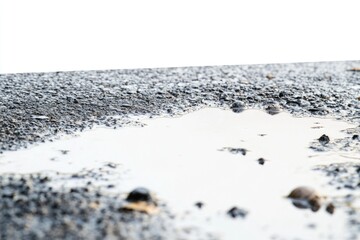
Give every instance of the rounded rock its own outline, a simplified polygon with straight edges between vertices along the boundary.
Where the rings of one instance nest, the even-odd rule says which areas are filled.
[[[271,115],[275,115],[279,113],[280,113],[280,106],[277,104],[270,104],[272,105],[268,105],[265,109],[266,112]]]
[[[260,165],[264,165],[266,160],[264,158],[260,158],[257,160]]]
[[[145,188],[141,187],[135,189],[129,193],[126,199],[126,201],[131,202],[138,202],[142,201],[147,202],[152,202],[153,200],[149,190]]]
[[[314,212],[318,211],[319,210],[321,206],[321,202],[322,198],[313,188],[307,187],[301,186],[303,187],[298,187],[291,191],[289,195],[287,197],[291,199],[294,206],[298,208],[306,209],[309,208]]]
[[[330,203],[326,206],[326,210],[329,214],[333,214],[335,212],[335,208],[334,204]]]
[[[330,138],[326,135],[324,134],[317,140],[323,145],[325,145],[329,143],[330,142]]]
[[[235,102],[230,106],[232,107],[230,107],[233,112],[238,113],[239,113],[245,110],[245,107],[243,103],[238,101],[236,102]]]
[[[235,218],[239,217],[244,218],[247,216],[248,212],[248,211],[245,210],[237,207],[233,207],[227,211],[227,213],[230,217]]]

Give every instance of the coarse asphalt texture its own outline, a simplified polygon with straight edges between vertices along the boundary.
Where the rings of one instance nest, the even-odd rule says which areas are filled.
[[[248,108],[264,109],[272,114],[278,111],[286,111],[296,116],[329,116],[354,123],[360,124],[360,72],[356,68],[360,66],[360,61],[349,61],[345,62],[332,62],[198,67],[119,70],[8,74],[0,75],[0,152],[22,149],[32,144],[51,140],[62,134],[69,134],[91,128],[96,125],[104,125],[115,128],[131,124],[130,116],[136,115],[159,116],[171,116],[181,114],[208,106],[230,108],[236,113]],[[176,228],[173,222],[177,220],[167,211],[166,206],[158,206],[163,209],[162,214],[152,218],[145,214],[119,211],[123,200],[116,196],[108,196],[102,193],[102,189],[92,187],[91,183],[82,188],[54,190],[46,184],[52,177],[39,174],[18,175],[14,174],[0,175],[0,239],[42,239],[46,238],[61,239],[102,239],[116,236],[121,239],[186,239],[189,234],[195,239],[213,239],[217,238],[208,233],[200,233],[195,230],[184,230]],[[350,137],[332,147],[339,148],[349,146],[349,142],[356,140]],[[95,174],[98,178],[104,176],[103,169]],[[326,173],[334,168],[324,167]],[[352,134],[359,134],[359,126]],[[81,173],[82,178],[89,173]],[[75,176],[63,176],[71,179]],[[350,164],[348,168],[355,168]]]

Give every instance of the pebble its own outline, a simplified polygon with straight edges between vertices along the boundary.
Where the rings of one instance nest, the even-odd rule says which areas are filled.
[[[153,199],[149,190],[140,186],[129,193],[126,199],[127,203],[119,208],[119,211],[135,211],[150,214],[154,214],[158,213],[159,210],[156,203]]]
[[[279,113],[280,113],[280,106],[276,104],[270,104],[272,105],[268,105],[265,109],[266,112],[271,115],[275,115]]]
[[[202,209],[204,205],[204,203],[202,202],[196,202],[195,205],[197,208]]]
[[[245,218],[247,216],[248,212],[248,211],[245,210],[237,207],[235,207],[237,206],[233,207],[227,211],[227,214],[232,218]]]
[[[235,102],[230,106],[232,107],[230,107],[232,111],[236,113],[240,113],[244,111],[245,109],[245,107],[243,103],[241,102]]]
[[[318,211],[320,209],[322,202],[323,197],[318,194],[314,189],[309,187],[302,186],[294,189],[293,189],[287,197],[292,200],[294,206],[295,206],[299,208],[305,208],[305,209],[309,208],[314,212]]]
[[[335,211],[335,206],[331,203],[330,203],[326,206],[326,210],[329,214],[333,214]]]
[[[326,135],[324,134],[317,140],[323,145],[325,145],[329,143],[330,142],[330,138]]]
[[[153,202],[152,196],[151,195],[148,189],[141,187],[139,187],[131,191],[128,195],[126,199],[126,201],[131,202],[137,202],[142,201],[149,202]]]
[[[274,76],[270,73],[266,75],[266,78],[269,80],[271,80],[275,78],[275,76]]]
[[[260,158],[257,160],[260,165],[264,165],[266,160],[264,158]]]
[[[247,150],[243,148],[237,148],[225,147],[227,148],[223,148],[222,150],[226,150],[233,154],[243,154],[241,155],[245,156],[247,152]]]

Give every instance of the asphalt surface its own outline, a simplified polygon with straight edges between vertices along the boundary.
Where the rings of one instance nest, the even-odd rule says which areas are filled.
[[[0,152],[24,148],[32,144],[51,140],[62,134],[69,134],[91,128],[96,125],[104,125],[115,128],[132,124],[128,116],[137,115],[158,116],[172,116],[208,106],[231,108],[236,113],[248,108],[263,109],[272,114],[285,110],[296,116],[330,116],[347,121],[360,124],[360,71],[350,71],[353,67],[360,67],[360,60],[350,62],[337,62],[227,66],[94,71],[10,74],[0,75]],[[91,236],[95,239],[117,236],[121,239],[187,239],[190,235],[195,237],[195,232],[174,227],[174,217],[161,205],[163,214],[153,217],[138,213],[124,213],[118,210],[123,200],[116,196],[110,197],[102,193],[102,189],[92,188],[91,184],[85,188],[53,190],[46,184],[52,180],[51,176],[34,175],[17,175],[9,174],[0,176],[0,239],[24,238],[29,239],[51,238],[56,239],[82,239]],[[331,145],[337,149],[359,147],[356,137],[349,137]],[[206,233],[196,233],[199,240],[216,238]],[[325,151],[326,147],[314,142],[314,150]],[[354,136],[360,133],[359,127],[352,130]],[[329,168],[325,167],[320,171],[329,172]],[[344,168],[355,168],[352,164]],[[353,183],[355,190],[360,187]]]

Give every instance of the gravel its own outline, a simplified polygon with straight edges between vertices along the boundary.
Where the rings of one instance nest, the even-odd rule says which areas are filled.
[[[9,74],[0,75],[0,151],[15,150],[35,142],[42,142],[62,133],[70,133],[87,129],[99,124],[111,127],[118,127],[128,123],[126,119],[131,115],[170,115],[179,114],[206,106],[231,107],[235,111],[241,111],[245,108],[267,109],[270,113],[285,110],[297,116],[319,116],[330,115],[346,120],[360,122],[360,92],[359,88],[360,76],[359,72],[348,70],[360,65],[360,61],[338,62],[227,66],[152,69],[117,70],[65,72]]]
[[[174,116],[208,106],[213,106],[232,109],[235,113],[250,108],[262,109],[273,115],[284,110],[296,116],[330,116],[353,123],[360,124],[360,71],[350,71],[360,65],[360,61],[344,62],[302,63],[232,66],[193,67],[177,68],[91,71],[11,74],[0,75],[0,154],[5,151],[17,150],[35,143],[50,141],[63,134],[70,134],[100,125],[115,128],[137,123],[129,118],[135,115],[160,116]],[[124,212],[118,211],[125,200],[119,195],[107,195],[107,187],[94,187],[89,180],[87,185],[71,188],[52,188],[50,183],[59,178],[89,178],[94,180],[106,178],[101,171],[95,170],[71,176],[40,174],[5,174],[0,177],[0,239],[110,239],[115,236],[120,239],[189,239],[216,239],[211,234],[192,229],[181,229],[176,227],[176,217],[171,214],[165,204],[159,204],[161,214],[153,216],[137,212]],[[319,167],[318,169],[332,177],[330,183],[340,188],[359,189],[359,165],[345,164]],[[359,127],[351,130],[352,136],[323,145],[317,141],[313,143],[312,149],[319,151],[325,151],[331,148],[344,150],[360,149]],[[234,206],[229,215],[245,217],[247,212]],[[102,168],[113,169],[117,166],[110,163]]]

